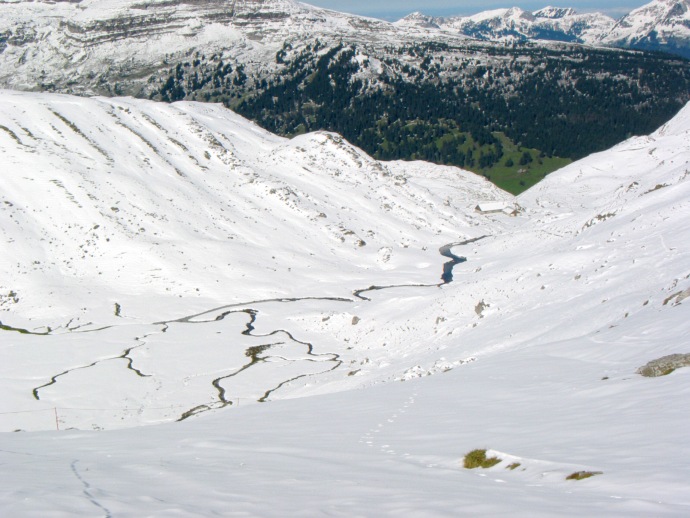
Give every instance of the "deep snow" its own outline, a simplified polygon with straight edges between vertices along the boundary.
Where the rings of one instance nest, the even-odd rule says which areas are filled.
[[[690,288],[689,107],[653,135],[635,138],[564,168],[516,199],[468,172],[420,163],[379,163],[331,133],[309,134],[290,141],[272,136],[219,106],[1,92],[0,126],[0,321],[2,429],[26,431],[1,435],[0,507],[7,516],[136,515],[374,516],[379,515],[582,515],[637,516],[686,515],[689,507],[688,368],[660,378],[642,378],[636,368],[665,354],[690,352],[686,291]],[[456,266],[452,284],[439,286],[444,259],[439,247],[485,235],[483,239],[451,249],[468,260]],[[489,448],[504,461],[490,470],[463,470],[462,456],[475,448]],[[480,201],[515,202],[519,215],[479,214],[473,209]],[[585,481],[565,481],[566,475],[583,470],[603,472]]]

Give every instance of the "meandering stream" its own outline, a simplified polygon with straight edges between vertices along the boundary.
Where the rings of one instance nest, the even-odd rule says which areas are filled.
[[[461,246],[476,242],[487,237],[486,235],[460,242],[447,244],[439,248],[439,254],[452,260],[447,262],[443,265],[442,284],[448,284],[453,282],[453,270],[456,265],[467,261],[467,257],[458,256],[452,253],[452,248],[456,246]]]
[[[444,245],[439,248],[439,254],[451,260],[444,263],[440,282],[432,284],[416,284],[376,285],[352,291],[353,298],[330,297],[276,298],[258,300],[221,306],[202,312],[172,320],[155,322],[151,325],[161,328],[155,332],[166,332],[172,324],[201,325],[205,323],[218,322],[233,314],[242,313],[249,318],[240,334],[267,341],[248,347],[245,352],[248,362],[230,372],[219,376],[210,381],[217,395],[215,401],[207,401],[196,405],[181,414],[177,420],[181,421],[204,412],[232,405],[238,395],[230,396],[225,382],[245,373],[267,362],[317,362],[324,365],[324,369],[317,372],[308,372],[305,367],[302,373],[279,381],[271,387],[267,387],[263,394],[257,401],[264,402],[274,393],[289,383],[302,378],[321,375],[339,368],[343,362],[338,354],[332,352],[316,353],[312,343],[297,339],[288,329],[277,329],[261,334],[256,333],[256,324],[262,313],[262,307],[271,304],[297,304],[309,301],[319,301],[351,304],[357,301],[371,301],[364,294],[369,292],[400,288],[438,288],[453,282],[453,273],[454,267],[467,261],[466,257],[457,255],[452,252],[452,248],[474,243],[488,236],[475,238]],[[133,351],[147,345],[147,339],[152,333],[135,338],[135,344],[128,347],[120,354],[68,369],[53,376],[46,382],[33,389],[32,396],[39,401],[41,389],[57,385],[59,379],[75,371],[91,368],[103,362],[121,360],[126,361],[126,368],[141,378],[156,377],[135,366],[135,360],[131,355]],[[290,345],[304,349],[306,358],[292,360],[272,353],[272,349]],[[0,322],[0,330],[16,332],[31,335],[50,335],[54,330],[48,328],[44,331],[37,332],[5,325]],[[92,332],[108,328],[95,330],[69,330],[77,333]],[[261,321],[263,325],[270,327],[269,323]]]

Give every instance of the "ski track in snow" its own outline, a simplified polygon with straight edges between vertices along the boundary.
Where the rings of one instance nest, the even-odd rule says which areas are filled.
[[[79,482],[83,485],[83,495],[87,498],[89,502],[98,508],[105,513],[105,518],[112,518],[112,514],[111,511],[101,504],[95,497],[92,492],[93,490],[90,484],[78,470],[77,468],[78,460],[74,460],[70,465],[70,469]]]

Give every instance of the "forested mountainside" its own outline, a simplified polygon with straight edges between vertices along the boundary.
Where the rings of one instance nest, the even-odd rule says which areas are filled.
[[[486,176],[507,190],[518,193],[541,179],[549,172],[572,160],[613,145],[634,134],[649,133],[665,122],[690,98],[690,68],[686,62],[666,56],[568,46],[544,46],[529,44],[494,46],[466,43],[454,46],[432,42],[385,47],[384,57],[377,59],[378,53],[358,44],[327,45],[318,40],[298,46],[287,44],[275,55],[276,67],[269,75],[248,71],[244,65],[225,60],[223,54],[209,55],[198,53],[148,84],[150,98],[169,101],[191,99],[223,103],[272,131],[286,136],[324,128],[338,133],[379,159],[419,159],[466,168]]]

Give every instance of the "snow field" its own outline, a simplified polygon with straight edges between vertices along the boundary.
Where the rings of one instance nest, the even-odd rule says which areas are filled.
[[[688,176],[688,109],[659,131],[571,165],[516,199],[467,172],[419,163],[379,163],[330,133],[306,135],[289,141],[269,135],[218,106],[178,103],[169,106],[128,99],[88,99],[3,92],[0,140],[3,180],[0,190],[0,339],[3,430],[32,431],[3,434],[0,509],[12,516],[125,515],[391,516],[519,515],[684,516],[688,507],[687,368],[659,378],[642,378],[635,371],[650,360],[689,349],[687,291],[690,287]],[[486,237],[451,249],[468,260],[455,266],[453,284],[440,285],[442,245]],[[463,455],[480,447],[503,461],[487,470],[462,469]],[[517,217],[477,214],[473,207],[486,200],[513,202],[521,209]],[[565,480],[579,471],[602,472],[584,481]]]

